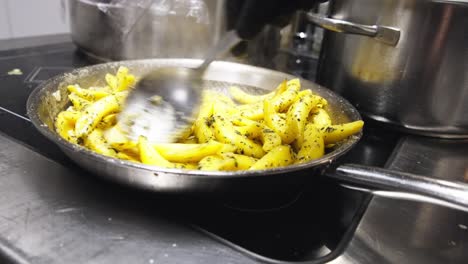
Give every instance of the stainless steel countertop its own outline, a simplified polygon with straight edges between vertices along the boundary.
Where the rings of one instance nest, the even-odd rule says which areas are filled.
[[[146,196],[139,197],[126,188],[110,184],[74,171],[46,158],[0,134],[0,232],[6,240],[0,239],[0,263],[37,263],[41,264],[66,263],[211,263],[215,260],[221,260],[225,263],[247,264],[256,262],[231,248],[211,239],[183,224],[153,216],[151,204],[154,204],[154,210],[158,210],[158,201],[147,200],[146,204],[126,200],[125,195],[143,200]],[[183,229],[183,237],[173,236]],[[120,197],[115,197],[116,191]]]
[[[0,260],[8,258],[8,252],[17,259],[22,258],[24,263],[73,263],[77,260],[92,263],[209,263],[217,262],[230,263],[254,263],[255,261],[188,228],[184,239],[170,236],[170,232],[178,223],[155,223],[135,218],[134,225],[127,225],[133,214],[146,214],[137,208],[113,202],[112,187],[103,190],[99,197],[82,195],[90,188],[101,188],[106,185],[96,184],[94,178],[81,175],[30,150],[0,134],[0,183],[2,190],[0,194],[0,232],[9,241],[2,241],[4,253]],[[468,214],[431,205],[374,197],[345,253],[331,263],[465,263],[468,258]],[[389,168],[428,175],[440,178],[464,180],[468,177],[468,141],[452,141],[413,137],[402,139],[399,149],[389,162]],[[70,234],[81,234],[77,237],[62,235],[59,241],[55,235],[58,230],[74,230]],[[96,219],[92,211],[100,210],[100,215],[108,215],[109,206],[114,213],[107,218]],[[103,237],[92,230],[98,227],[106,229],[108,236]],[[144,248],[138,247],[139,256],[135,259],[136,244],[140,245],[144,239]],[[93,203],[93,199],[104,199],[104,206]],[[165,252],[154,252],[151,248],[166,248]],[[122,225],[126,225],[127,233],[115,233],[122,229]],[[48,184],[52,179],[55,184]]]

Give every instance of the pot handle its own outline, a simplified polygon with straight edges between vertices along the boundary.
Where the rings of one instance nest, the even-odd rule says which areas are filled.
[[[331,176],[343,180],[367,186],[385,189],[390,191],[373,191],[362,189],[362,190],[374,193],[376,195],[390,198],[407,200],[423,202],[427,202],[463,211],[468,212],[468,185],[464,183],[430,178],[414,174],[401,172],[385,169],[352,164],[340,165],[336,170],[336,175]],[[360,188],[350,187],[359,190]]]
[[[368,36],[373,38],[379,41],[392,46],[396,46],[399,41],[400,37],[400,30],[396,28],[384,26],[376,25],[369,25],[359,24],[343,20],[329,18],[309,12],[307,15],[308,20],[313,23],[325,29],[330,30],[335,32]]]

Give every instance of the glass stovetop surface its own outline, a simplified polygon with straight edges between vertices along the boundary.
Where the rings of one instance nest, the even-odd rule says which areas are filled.
[[[301,192],[278,194],[265,194],[260,197],[250,197],[242,199],[225,197],[181,197],[154,195],[172,205],[160,209],[166,217],[178,219],[206,235],[230,246],[253,257],[267,261],[308,261],[313,262],[330,258],[343,249],[353,232],[366,208],[369,199],[368,195],[346,189],[335,182],[321,177],[322,188],[318,189],[313,186],[305,186]],[[37,132],[26,115],[26,100],[33,89],[42,82],[55,75],[80,67],[95,63],[79,52],[71,42],[51,45],[14,50],[0,51],[0,132],[33,150],[74,170],[82,170],[75,165],[51,142]],[[364,132],[364,137],[357,146],[338,161],[378,166],[384,166],[399,138],[398,134],[387,131],[374,125],[369,121]],[[11,75],[7,73],[14,69],[20,69],[23,75]],[[126,188],[117,188],[126,193]]]

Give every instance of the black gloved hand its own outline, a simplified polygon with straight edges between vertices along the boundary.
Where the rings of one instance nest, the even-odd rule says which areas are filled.
[[[243,39],[251,39],[259,33],[266,24],[270,24],[282,16],[287,16],[300,9],[311,9],[318,0],[227,0],[227,23],[228,29],[236,29],[239,36]]]

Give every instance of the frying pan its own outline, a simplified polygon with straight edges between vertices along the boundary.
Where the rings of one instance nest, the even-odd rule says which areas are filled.
[[[468,211],[468,188],[466,184],[433,179],[416,175],[357,165],[341,165],[332,173],[325,173],[330,164],[353,147],[360,139],[362,132],[347,139],[330,150],[322,157],[304,164],[297,164],[285,167],[254,171],[217,172],[159,168],[117,159],[101,155],[62,139],[54,130],[54,121],[58,113],[70,105],[67,95],[67,85],[77,83],[84,87],[104,85],[104,74],[116,71],[121,64],[127,67],[138,76],[158,67],[173,66],[196,67],[201,61],[188,59],[152,59],[106,63],[78,69],[55,77],[39,85],[31,94],[27,103],[27,112],[32,122],[40,132],[60,147],[62,151],[76,163],[95,174],[120,183],[151,191],[173,193],[201,193],[250,192],[259,192],[285,190],[296,188],[310,181],[314,182],[314,177],[328,175],[339,180],[351,183],[345,187],[370,191],[359,186],[367,186],[400,191],[399,195],[390,196],[395,198],[428,202],[461,210]],[[294,76],[271,70],[235,63],[216,61],[204,73],[204,88],[226,93],[229,86],[236,85],[254,94],[261,94],[273,89],[285,78],[294,78]],[[329,109],[334,123],[350,122],[361,119],[358,111],[347,101],[333,92],[309,81],[301,80],[303,89],[310,89],[326,99],[329,103]],[[58,90],[61,98],[51,95]],[[373,192],[384,196],[386,192]]]

